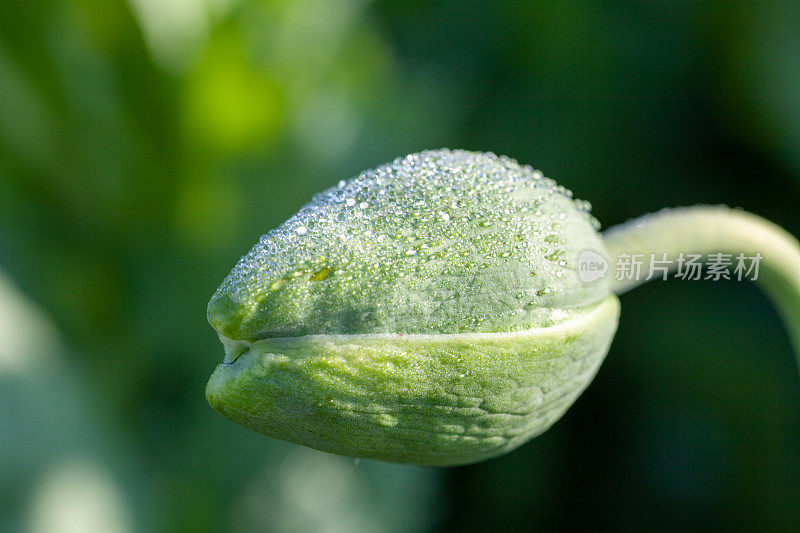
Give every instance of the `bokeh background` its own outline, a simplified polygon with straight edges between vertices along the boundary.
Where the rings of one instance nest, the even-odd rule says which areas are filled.
[[[443,2],[343,0],[1,0],[0,16],[0,531],[133,531],[418,532],[598,528],[800,530],[800,384],[789,342],[776,313],[757,289],[746,282],[670,282],[650,284],[624,296],[620,330],[598,378],[551,431],[504,457],[472,466],[440,470],[345,459],[267,439],[226,421],[205,404],[204,384],[223,352],[204,316],[207,300],[235,261],[265,232],[293,214],[312,194],[369,168],[411,152],[443,146],[494,151],[533,165],[594,204],[594,213],[605,227],[666,206],[722,202],[761,214],[800,236],[800,3],[795,1]]]

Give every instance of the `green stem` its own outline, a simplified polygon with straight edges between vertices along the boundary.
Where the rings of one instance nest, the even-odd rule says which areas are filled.
[[[647,281],[650,254],[655,254],[654,259],[659,262],[666,252],[668,262],[675,266],[680,254],[701,254],[706,262],[710,254],[720,253],[733,254],[733,265],[739,252],[751,257],[761,254],[757,281],[774,302],[786,324],[800,365],[800,244],[796,238],[778,226],[756,215],[723,206],[697,206],[663,210],[610,228],[603,234],[610,261],[610,276],[614,293],[621,294]],[[617,280],[618,274],[633,257],[639,255],[645,261],[639,279]]]

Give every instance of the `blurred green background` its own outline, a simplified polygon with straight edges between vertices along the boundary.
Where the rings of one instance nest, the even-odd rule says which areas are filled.
[[[419,468],[337,457],[267,439],[224,420],[205,403],[203,386],[223,352],[204,315],[207,300],[240,255],[317,193],[341,179],[410,152],[443,146],[492,151],[532,164],[591,203],[604,228],[661,207],[720,202],[754,211],[800,236],[800,3],[795,1],[659,2],[373,2],[366,0],[1,0],[0,22],[0,531],[152,531],[413,532],[598,528],[768,530],[800,530],[800,383],[787,336],[768,301],[750,284],[731,282],[656,282],[624,296],[620,331],[595,382],[552,430],[507,456],[472,466],[450,469]]]

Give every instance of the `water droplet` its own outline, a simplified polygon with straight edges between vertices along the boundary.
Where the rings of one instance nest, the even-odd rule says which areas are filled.
[[[331,269],[327,267],[325,267],[318,270],[310,276],[310,281],[321,281],[325,279],[330,275]]]

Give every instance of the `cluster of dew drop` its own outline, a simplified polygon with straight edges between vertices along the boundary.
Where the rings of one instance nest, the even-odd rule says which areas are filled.
[[[529,267],[528,276],[535,277],[544,274],[529,258],[542,256],[549,262],[547,274],[562,278],[574,259],[565,255],[564,202],[551,202],[554,196],[566,198],[596,230],[600,224],[590,215],[590,203],[572,199],[572,193],[530,166],[519,165],[515,160],[495,154],[443,149],[412,154],[361,174],[319,194],[290,219],[263,237],[238,263],[219,289],[237,301],[254,305],[273,292],[290,288],[297,279],[305,282],[297,285],[298,297],[309,294],[315,284],[336,281],[354,297],[370,298],[380,284],[411,276],[421,279],[431,275],[450,280],[505,263],[517,262]],[[551,289],[541,282],[533,295],[524,287],[515,294],[522,307],[539,304]],[[465,316],[460,323],[437,327],[453,331],[466,330],[481,325],[486,316]]]

